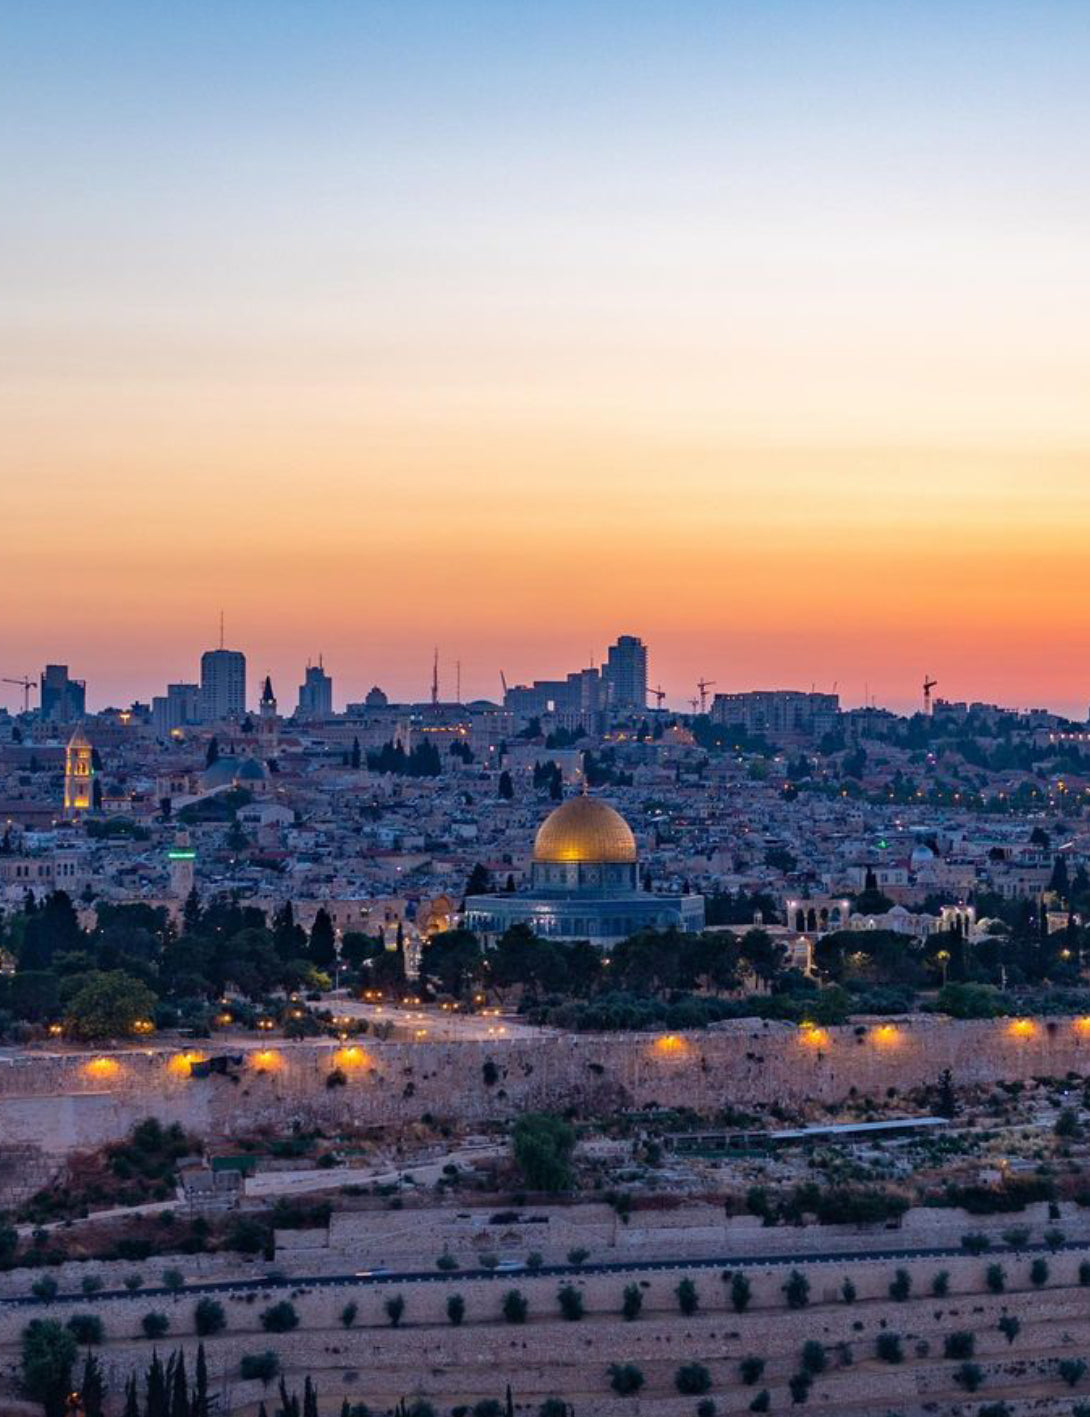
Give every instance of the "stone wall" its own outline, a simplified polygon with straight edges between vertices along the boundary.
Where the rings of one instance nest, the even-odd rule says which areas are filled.
[[[808,1031],[773,1022],[742,1021],[704,1032],[666,1036],[553,1034],[483,1041],[368,1041],[350,1048],[324,1042],[287,1043],[249,1052],[227,1075],[191,1076],[189,1058],[224,1053],[222,1047],[191,1055],[159,1046],[97,1055],[29,1052],[0,1059],[0,1133],[6,1147],[25,1147],[56,1154],[117,1139],[150,1113],[218,1141],[267,1127],[283,1136],[297,1123],[304,1126],[382,1125],[433,1116],[470,1124],[513,1118],[525,1110],[576,1108],[586,1116],[657,1105],[690,1107],[711,1115],[726,1105],[832,1103],[857,1093],[879,1099],[933,1082],[949,1067],[956,1086],[1090,1071],[1090,1019],[972,1021],[916,1018]]]

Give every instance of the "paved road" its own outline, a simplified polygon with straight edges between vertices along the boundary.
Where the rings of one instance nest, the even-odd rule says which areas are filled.
[[[450,1271],[352,1271],[335,1275],[262,1277],[187,1284],[181,1292],[162,1286],[146,1286],[136,1291],[103,1289],[89,1296],[79,1292],[59,1293],[50,1303],[72,1302],[97,1303],[103,1300],[142,1298],[216,1294],[271,1289],[332,1288],[362,1285],[408,1285],[493,1280],[509,1284],[530,1277],[570,1278],[595,1274],[629,1274],[682,1269],[692,1271],[733,1269],[792,1268],[808,1270],[816,1266],[842,1265],[870,1261],[903,1261],[970,1257],[964,1248],[935,1246],[922,1248],[896,1248],[861,1251],[832,1251],[796,1256],[770,1255],[737,1255],[698,1259],[684,1257],[640,1261],[634,1260],[545,1265],[537,1269],[500,1270],[466,1268]],[[1037,1253],[1090,1253],[1090,1240],[1063,1244],[1055,1251],[1043,1244],[1028,1245],[1018,1250],[995,1246],[978,1257],[982,1262]],[[43,1307],[43,1301],[29,1295],[0,1298],[0,1307]]]

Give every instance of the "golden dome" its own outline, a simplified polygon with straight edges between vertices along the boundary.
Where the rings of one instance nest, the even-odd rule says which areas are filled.
[[[534,863],[545,864],[585,863],[590,864],[634,864],[637,859],[636,841],[630,828],[622,816],[604,802],[584,795],[570,798],[551,812],[539,829],[534,844],[533,857]]]

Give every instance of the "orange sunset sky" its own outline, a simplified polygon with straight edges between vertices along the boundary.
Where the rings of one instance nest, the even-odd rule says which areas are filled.
[[[916,706],[925,670],[944,696],[1052,706],[1085,718],[1090,697],[1090,151],[1088,6],[1072,4],[483,4],[46,4],[5,5],[0,21],[0,149],[6,196],[0,254],[0,674],[24,674],[59,659],[88,681],[92,707],[150,697],[168,680],[192,679],[225,611],[228,639],[291,707],[306,659],[323,653],[339,705],[378,682],[393,696],[426,696],[435,644],[447,695],[461,660],[463,696],[499,696],[499,670],[512,682],[571,670],[626,632],[650,642],[652,679],[681,707],[702,673],[724,688],[837,686],[844,702]]]

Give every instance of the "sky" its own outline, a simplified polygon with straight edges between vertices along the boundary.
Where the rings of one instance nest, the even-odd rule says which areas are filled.
[[[837,687],[843,702],[918,707],[925,672],[943,696],[1055,707],[1085,719],[1090,695],[1090,7],[1081,1],[838,0],[540,0],[207,0],[6,0],[0,11],[0,675],[36,674],[46,661],[68,662],[96,707],[159,694],[167,681],[191,679],[225,612],[227,644],[247,651],[253,694],[266,671],[289,709],[306,662],[322,654],[340,704],[379,682],[393,697],[426,696],[437,645],[443,693],[496,697],[501,685],[597,663],[618,633],[648,641],[651,679],[682,707],[703,675],[721,689]],[[0,704],[21,705],[21,690],[1,684]]]

